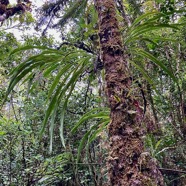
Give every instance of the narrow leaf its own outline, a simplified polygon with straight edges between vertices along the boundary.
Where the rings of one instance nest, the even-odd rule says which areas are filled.
[[[68,70],[72,65],[71,64],[67,64],[66,66],[61,68],[61,69],[58,73],[52,84],[48,94],[48,97],[50,97],[56,87],[59,82],[60,79],[62,75],[68,71]],[[69,74],[68,75],[69,77]]]
[[[176,82],[177,82],[177,79],[176,78],[170,70],[160,61],[148,52],[145,51],[141,49],[137,49],[139,50],[136,50],[136,54],[141,55],[139,56],[145,57],[149,59],[157,65],[165,72]]]
[[[92,131],[92,130],[96,129],[99,124],[98,122],[96,125],[92,126],[90,130],[88,130],[81,140],[79,145],[78,148],[77,160],[76,161],[78,164],[82,150],[86,142],[87,140],[88,142],[88,139]]]
[[[106,121],[102,121],[102,123],[98,125],[100,125],[100,126],[91,136],[88,142],[89,144],[97,138],[98,136],[105,128],[109,123],[110,122],[110,118],[109,117]]]
[[[21,47],[14,50],[9,54],[12,55],[16,53],[17,52],[18,52],[31,49],[36,49],[47,50],[56,51],[56,49],[52,49],[45,46],[40,46],[26,45],[28,46]]]
[[[55,120],[57,109],[56,107],[55,110],[53,112],[51,119],[50,127],[49,127],[50,141],[49,152],[51,153],[52,152],[53,140],[53,134],[54,128]]]
[[[103,119],[108,119],[109,117],[109,113],[111,113],[107,110],[105,111],[101,111],[97,113],[94,114],[92,113],[99,109],[100,111],[100,108],[96,108],[98,109],[94,109],[87,113],[83,116],[82,117],[76,125],[72,128],[71,132],[74,133],[76,132],[80,125],[81,125],[86,121],[94,118],[95,119],[100,119],[98,118]]]

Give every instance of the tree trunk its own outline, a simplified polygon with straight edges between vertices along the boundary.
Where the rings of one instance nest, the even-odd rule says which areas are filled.
[[[131,91],[132,79],[125,60],[122,42],[117,19],[116,17],[115,0],[94,0],[96,9],[97,9],[99,22],[99,31],[101,54],[101,58],[104,64],[105,74],[106,88],[105,88],[108,101],[111,111],[110,113],[111,121],[108,128],[109,130],[109,140],[110,145],[108,163],[109,176],[110,180],[108,185],[115,186],[163,186],[163,178],[157,167],[156,162],[150,156],[148,152],[144,152],[144,146],[142,138],[145,134],[145,130],[142,122],[143,116],[143,112],[139,105],[139,102],[136,98],[136,92]]]

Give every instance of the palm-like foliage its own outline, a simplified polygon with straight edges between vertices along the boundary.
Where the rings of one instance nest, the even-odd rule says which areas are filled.
[[[55,119],[58,107],[62,102],[63,106],[61,111],[60,128],[60,135],[63,146],[65,147],[63,132],[63,127],[65,112],[70,97],[77,84],[80,77],[88,71],[93,72],[93,62],[95,58],[94,54],[90,54],[83,50],[70,46],[62,46],[60,50],[48,48],[41,46],[27,46],[11,52],[13,53],[31,49],[37,50],[37,55],[29,57],[29,58],[14,69],[11,74],[11,80],[7,92],[7,96],[19,82],[25,82],[32,77],[36,69],[42,72],[46,78],[53,73],[55,74],[55,78],[50,88],[48,93],[46,114],[43,123],[41,133],[42,135],[44,131],[49,119],[51,119],[50,126],[50,150],[52,150],[52,142]],[[162,24],[157,22],[157,20],[166,15],[156,12],[151,13],[148,13],[137,18],[131,26],[124,31],[124,42],[132,56],[141,56],[141,59],[145,60],[147,59],[155,64],[176,82],[176,78],[173,72],[168,69],[165,64],[152,55],[149,51],[145,51],[134,44],[141,40],[152,41],[158,39],[155,37],[147,38],[145,34],[149,32],[153,33],[154,30],[166,28],[177,29],[177,25]],[[77,128],[84,122],[89,119],[99,119],[100,121],[95,125],[90,128],[81,141],[78,152],[78,157],[86,141],[90,142],[95,139],[98,133],[105,128],[105,127],[109,122],[109,113],[106,109],[98,108],[86,113],[74,127],[72,133],[76,132]],[[148,82],[155,87],[155,83],[141,63],[137,63],[132,57],[131,64],[136,67]],[[62,24],[69,18],[75,7],[77,8],[77,3],[85,3],[88,1],[78,1],[73,3],[69,10],[71,13],[66,13],[59,23]],[[64,1],[60,1],[64,5]],[[163,38],[165,40],[169,39]]]
[[[52,148],[52,140],[54,125],[54,121],[56,113],[56,109],[60,104],[62,100],[65,100],[63,104],[63,108],[61,114],[61,119],[60,134],[62,142],[64,146],[63,131],[64,112],[67,106],[68,100],[71,94],[74,89],[79,77],[84,73],[86,69],[90,68],[92,66],[91,61],[91,56],[85,52],[80,50],[70,50],[68,47],[68,53],[65,47],[60,50],[56,50],[44,47],[27,46],[20,49],[14,51],[12,54],[16,52],[31,49],[36,49],[42,52],[38,54],[29,58],[24,62],[14,69],[11,74],[12,76],[12,80],[9,85],[7,92],[7,96],[17,83],[23,80],[24,82],[34,75],[36,69],[39,69],[43,73],[44,77],[50,76],[51,73],[55,73],[56,75],[48,93],[48,97],[45,103],[49,103],[47,108],[46,113],[41,132],[41,134],[43,133],[47,123],[47,122],[51,115],[50,133],[51,139],[50,148]]]
[[[128,46],[128,48],[132,56],[140,56],[144,59],[148,59],[150,61],[154,63],[158,66],[172,78],[175,82],[177,81],[175,75],[174,77],[174,72],[171,72],[165,65],[162,61],[160,61],[148,51],[143,49],[139,44],[137,48],[136,45],[131,45],[134,43],[138,43],[141,41],[150,42],[154,44],[156,44],[157,39],[158,40],[165,41],[170,41],[174,42],[176,41],[168,38],[158,37],[155,36],[153,31],[156,30],[160,30],[168,28],[175,29],[179,29],[178,24],[166,24],[158,23],[158,20],[162,17],[166,16],[167,15],[154,11],[156,12],[147,13],[137,18],[131,26],[124,34],[124,42],[125,46]],[[148,77],[144,70],[146,68],[140,68],[139,63],[135,63],[131,61],[134,66],[144,75],[147,81],[151,84],[152,84],[152,82]],[[154,37],[151,36],[154,35]]]

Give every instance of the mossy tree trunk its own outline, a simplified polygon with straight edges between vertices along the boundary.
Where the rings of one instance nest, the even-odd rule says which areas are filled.
[[[109,141],[110,145],[108,162],[109,176],[109,184],[112,186],[163,186],[163,179],[161,174],[157,168],[155,161],[150,157],[149,153],[145,152],[142,137],[146,133],[142,123],[143,113],[139,105],[139,102],[136,98],[136,92],[131,91],[132,79],[125,58],[118,22],[116,17],[115,0],[94,0],[95,6],[98,13],[99,25],[100,48],[101,52],[101,58],[104,64],[105,74],[106,88],[105,88],[108,101],[111,111],[110,113],[111,121],[109,125]]]

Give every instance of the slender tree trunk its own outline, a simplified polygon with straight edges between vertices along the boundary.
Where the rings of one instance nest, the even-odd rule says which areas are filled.
[[[96,9],[97,9],[99,22],[99,32],[101,52],[101,58],[103,62],[105,71],[106,93],[111,112],[110,113],[111,121],[108,128],[109,130],[109,135],[110,145],[108,162],[109,176],[110,180],[108,185],[115,186],[163,186],[163,179],[161,174],[157,168],[155,160],[150,157],[149,153],[144,152],[144,146],[142,138],[145,134],[145,130],[142,123],[143,112],[140,107],[138,101],[135,97],[136,93],[131,92],[132,77],[131,76],[125,60],[122,42],[117,19],[116,17],[115,0],[94,0]]]

